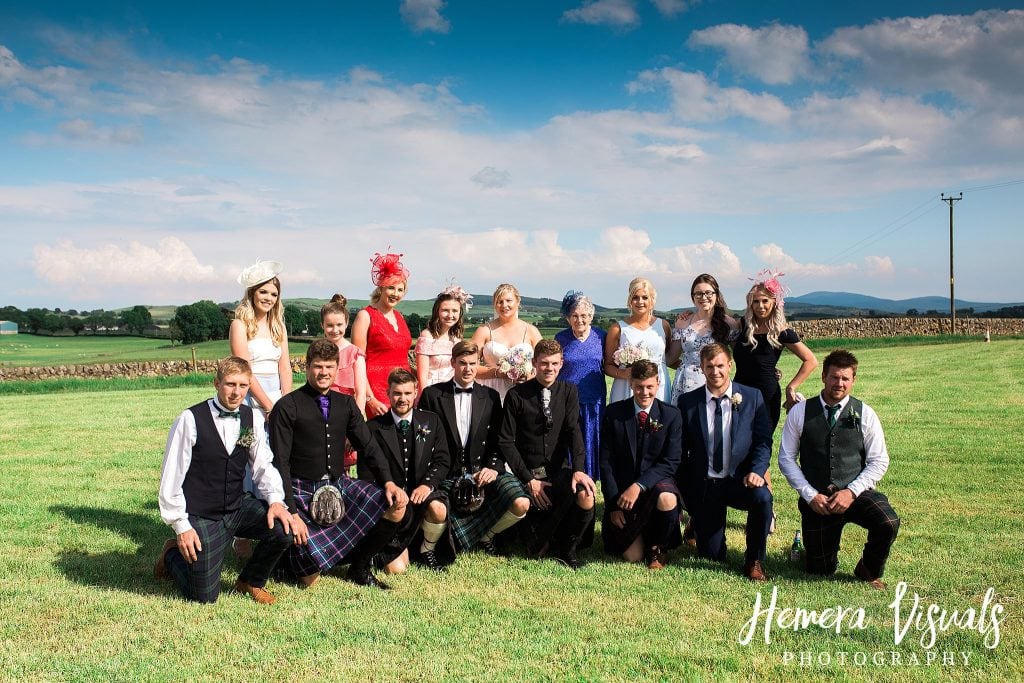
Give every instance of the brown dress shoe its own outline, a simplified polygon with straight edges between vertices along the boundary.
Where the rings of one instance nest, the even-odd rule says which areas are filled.
[[[753,581],[760,582],[765,582],[768,578],[759,560],[745,563],[743,572],[746,577]]]
[[[260,604],[270,605],[276,603],[276,598],[270,593],[262,587],[255,587],[245,582],[238,580],[234,587],[235,592],[247,594],[255,601]]]
[[[868,573],[863,564],[863,559],[855,566],[854,574],[857,578],[869,584],[873,588],[880,591],[885,590],[887,586],[879,577],[873,577]]]
[[[159,580],[171,580],[172,577],[166,565],[166,555],[169,550],[177,547],[177,540],[172,538],[166,540],[159,554],[154,566],[154,577]]]
[[[659,546],[653,546],[648,549],[647,556],[647,565],[650,570],[660,570],[665,568],[668,563],[667,553]]]

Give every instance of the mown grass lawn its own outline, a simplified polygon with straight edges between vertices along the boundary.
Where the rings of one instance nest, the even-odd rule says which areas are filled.
[[[0,472],[0,677],[6,680],[298,680],[762,680],[823,678],[845,680],[1020,680],[1024,675],[1022,608],[1024,537],[1018,482],[1024,430],[1019,376],[1024,370],[1024,341],[859,350],[861,368],[855,393],[877,409],[886,431],[893,466],[880,486],[904,520],[886,576],[891,589],[880,594],[849,578],[866,534],[848,526],[836,580],[811,580],[783,559],[799,522],[795,495],[778,475],[775,490],[780,532],[769,539],[769,587],[754,586],[738,575],[742,549],[742,515],[730,514],[729,562],[724,568],[676,550],[669,568],[656,574],[589,551],[590,564],[575,575],[555,563],[465,555],[442,576],[416,570],[390,581],[395,589],[385,594],[361,589],[329,575],[310,591],[272,583],[279,604],[267,609],[228,593],[214,607],[188,604],[150,576],[155,553],[170,533],[156,511],[156,491],[166,431],[178,412],[212,392],[202,387],[0,396]],[[934,652],[957,652],[958,666],[927,665],[917,631],[895,646],[892,614],[893,586],[902,580],[927,603],[951,609],[979,608],[989,586],[1004,609],[999,647],[987,650],[978,631],[940,633]],[[780,607],[863,607],[870,621],[866,629],[773,631],[770,645],[760,636],[746,647],[737,641],[759,591],[767,599],[778,586]],[[831,663],[802,668],[785,653],[829,653]],[[231,564],[222,579],[225,588],[233,582],[238,568]],[[802,390],[811,396],[821,384],[811,380]],[[867,664],[853,664],[855,653],[867,653]],[[886,652],[884,664],[871,663],[875,652]],[[792,357],[787,353],[782,370],[793,373]],[[906,666],[914,654],[922,666]],[[839,665],[841,651],[851,660]]]

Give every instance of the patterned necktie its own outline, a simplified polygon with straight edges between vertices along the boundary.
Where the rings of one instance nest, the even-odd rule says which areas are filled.
[[[714,398],[715,404],[715,408],[713,438],[713,463],[712,468],[717,473],[721,473],[724,468],[723,426],[723,419],[722,402],[729,398],[723,395],[722,397]]]
[[[830,429],[836,425],[837,415],[840,410],[840,405],[830,406],[826,405],[827,414],[827,418],[828,424]]]
[[[326,422],[329,418],[329,406],[330,404],[328,395],[319,395],[318,400],[322,415]]]
[[[640,410],[637,414],[637,419],[638,425],[640,432],[644,431],[647,425],[648,419],[648,415],[647,411]]]
[[[224,418],[231,418],[240,419],[240,411],[229,411],[218,408],[219,417]]]
[[[398,424],[398,428],[403,437],[407,435],[410,427],[410,421],[407,419],[401,419]]]

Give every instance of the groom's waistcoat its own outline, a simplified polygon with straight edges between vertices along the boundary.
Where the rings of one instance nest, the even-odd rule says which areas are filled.
[[[823,492],[830,484],[843,489],[856,478],[864,468],[866,454],[860,420],[864,408],[861,401],[852,397],[837,417],[835,425],[830,429],[821,401],[816,397],[806,402],[804,421],[799,450],[801,468],[810,485]],[[857,419],[852,418],[852,411],[856,411]]]
[[[225,449],[207,401],[190,407],[195,420],[197,435],[196,442],[192,449],[192,458],[182,486],[188,514],[208,519],[218,520],[239,508],[243,492],[243,478],[251,450],[236,443],[230,453]],[[252,408],[243,404],[240,409],[241,430],[252,430],[253,424]]]

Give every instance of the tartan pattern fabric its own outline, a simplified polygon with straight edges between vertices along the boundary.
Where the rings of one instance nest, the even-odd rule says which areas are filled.
[[[502,471],[495,481],[485,487],[485,500],[483,506],[474,513],[460,515],[453,509],[449,508],[449,528],[460,551],[471,549],[496,523],[518,497],[528,497],[524,487],[514,475]],[[449,495],[455,479],[450,477],[442,484],[442,490]]]
[[[669,538],[664,544],[659,544],[665,550],[672,549],[681,545],[682,539],[678,524],[678,517],[681,507],[682,495],[673,479],[662,479],[652,488],[642,492],[631,510],[624,511],[625,525],[620,529],[614,526],[609,519],[613,509],[606,501],[601,533],[606,553],[616,555],[624,553],[640,535],[644,534],[657,504],[657,498],[664,492],[675,494],[678,503],[674,513],[676,520]],[[645,534],[645,545],[655,544],[649,534]]]
[[[803,538],[806,551],[806,570],[812,574],[833,574],[838,566],[838,555],[843,528],[848,523],[854,523],[868,530],[867,539],[863,552],[864,569],[874,578],[881,578],[893,543],[900,527],[900,519],[890,505],[886,496],[874,489],[862,492],[842,515],[819,515],[813,512],[808,504],[801,498],[798,503],[802,519]]]
[[[332,481],[325,480],[313,481],[292,477],[295,504],[299,515],[308,527],[309,537],[307,544],[300,546],[293,545],[287,555],[287,566],[295,576],[305,576],[327,570],[336,565],[343,563],[355,547],[379,521],[387,507],[383,490],[371,483],[343,476]],[[338,524],[327,527],[321,527],[311,520],[307,509],[314,492],[328,482],[341,489],[346,514]]]
[[[292,536],[284,532],[281,522],[276,519],[273,530],[267,527],[267,504],[247,493],[243,495],[238,509],[218,521],[189,515],[189,521],[199,538],[202,548],[197,554],[197,561],[188,564],[176,547],[168,551],[166,557],[166,567],[186,599],[210,604],[216,601],[221,589],[220,581],[224,556],[234,536],[258,540],[252,556],[241,571],[238,579],[257,587],[263,587],[279,559],[292,544]]]

